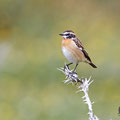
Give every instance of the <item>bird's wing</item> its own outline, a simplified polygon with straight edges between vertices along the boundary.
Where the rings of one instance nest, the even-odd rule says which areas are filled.
[[[77,38],[73,39],[73,40],[77,46],[79,48],[84,49],[84,48],[81,42],[78,38]]]
[[[88,54],[84,48],[81,42],[78,38],[74,39],[73,40],[77,46],[79,49],[80,47],[80,49],[83,53],[84,55],[87,59],[88,60],[91,62],[91,60]]]
[[[92,62],[88,54],[85,50],[86,49],[82,49],[82,51],[84,54],[84,55],[87,59],[88,60],[91,62]]]

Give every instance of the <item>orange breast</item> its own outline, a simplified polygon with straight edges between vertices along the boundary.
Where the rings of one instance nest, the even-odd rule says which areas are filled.
[[[72,43],[72,39],[63,39],[62,42],[62,46],[65,46],[63,47],[70,45]]]
[[[72,57],[75,59],[77,60],[75,61],[81,62],[82,61],[86,61],[86,60],[82,52],[76,45],[72,40],[73,39],[66,39],[62,40],[62,47],[64,47],[70,52],[71,52]]]

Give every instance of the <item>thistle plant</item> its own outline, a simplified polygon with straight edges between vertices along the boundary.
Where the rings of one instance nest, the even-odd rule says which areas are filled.
[[[69,69],[66,64],[65,64],[64,68],[59,68],[58,70],[64,73],[66,77],[64,81],[64,83],[68,85],[69,84],[71,83],[73,86],[74,82],[78,90],[77,89],[77,94],[79,92],[83,92],[84,94],[84,96],[82,98],[84,102],[84,103],[88,105],[88,110],[89,110],[88,114],[89,116],[88,120],[99,120],[97,116],[95,115],[94,115],[92,106],[94,102],[91,102],[90,98],[88,94],[89,87],[90,85],[93,81],[92,79],[91,81],[91,76],[89,79],[85,78],[79,78],[78,74],[74,72],[71,72],[73,71]]]

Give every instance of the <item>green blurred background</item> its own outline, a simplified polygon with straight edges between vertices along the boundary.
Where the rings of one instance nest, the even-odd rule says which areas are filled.
[[[92,59],[92,61],[99,67],[95,69],[81,62],[76,70],[80,76],[89,78],[91,75],[94,81],[90,87],[89,93],[91,98],[95,103],[93,106],[95,114],[102,120],[108,120],[111,118],[114,120],[119,120],[120,116],[118,116],[118,108],[120,105],[120,38],[120,0],[91,0],[93,1],[85,0],[0,0],[0,120],[74,120],[88,120],[88,114],[87,116],[88,109],[82,100],[83,93],[76,94],[76,87],[71,85],[66,86],[63,82],[65,76],[59,71],[56,69],[64,65],[64,62],[68,62],[62,54],[61,49],[61,38],[58,34],[66,30],[73,30],[81,40]]]

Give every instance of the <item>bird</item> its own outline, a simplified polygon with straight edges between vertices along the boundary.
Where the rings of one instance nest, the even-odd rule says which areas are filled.
[[[62,48],[62,51],[64,55],[70,63],[65,65],[69,68],[69,65],[74,64],[75,64],[75,68],[73,69],[73,73],[74,73],[79,63],[79,62],[83,62],[87,63],[93,67],[93,68],[97,68],[97,66],[93,64],[92,60],[91,59],[83,46],[82,42],[78,39],[75,33],[71,30],[65,30],[67,31],[62,32],[64,33],[58,34],[63,37],[62,42],[62,46],[61,44]]]

